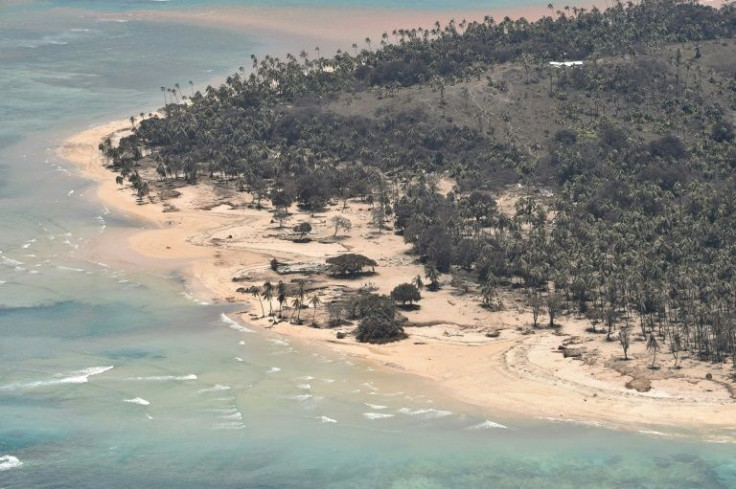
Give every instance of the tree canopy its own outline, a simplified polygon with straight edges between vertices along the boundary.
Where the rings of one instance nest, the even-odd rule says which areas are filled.
[[[339,276],[346,276],[350,277],[364,274],[364,268],[370,267],[372,274],[377,264],[375,261],[360,254],[348,253],[329,258],[325,261],[330,265],[330,273]]]

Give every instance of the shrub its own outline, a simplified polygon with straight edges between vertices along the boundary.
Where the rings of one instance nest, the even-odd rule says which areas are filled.
[[[415,302],[418,302],[421,298],[419,290],[416,286],[410,283],[404,283],[395,287],[391,292],[390,296],[394,301],[399,302],[403,304],[409,303],[410,305]]]
[[[397,313],[395,304],[388,296],[373,296],[372,305],[360,322],[356,332],[356,339],[361,342],[376,343],[385,343],[400,340],[406,337],[402,324],[402,319]]]
[[[326,259],[326,263],[330,265],[330,274],[337,276],[354,276],[365,273],[363,270],[366,267],[371,267],[371,273],[374,273],[374,267],[378,265],[375,261],[359,254],[349,253]]]

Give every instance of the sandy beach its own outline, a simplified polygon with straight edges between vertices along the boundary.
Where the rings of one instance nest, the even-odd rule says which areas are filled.
[[[286,319],[276,323],[268,314],[269,304],[264,304],[267,316],[263,319],[259,301],[234,291],[241,286],[296,279],[296,275],[279,276],[267,266],[273,256],[283,262],[314,263],[348,250],[369,256],[378,262],[377,273],[368,280],[382,294],[422,273],[421,267],[413,262],[401,237],[388,232],[379,233],[369,225],[370,213],[367,205],[351,201],[345,210],[339,204],[318,215],[301,214],[295,209],[290,223],[309,219],[314,229],[311,243],[294,243],[288,226],[280,230],[268,211],[249,208],[250,196],[206,185],[181,188],[182,195],[169,201],[137,205],[129,188],[115,185],[113,173],[104,168],[97,146],[104,136],[126,131],[130,123],[120,121],[93,128],[70,138],[60,150],[62,155],[77,166],[84,177],[98,181],[96,197],[122,214],[145,223],[144,230],[101,238],[92,252],[106,259],[149,269],[176,270],[189,278],[191,288],[198,297],[209,302],[245,302],[250,307],[239,319],[264,331],[325,348],[390,369],[396,369],[429,379],[449,396],[488,411],[652,432],[658,430],[699,430],[715,441],[731,439],[736,425],[736,406],[727,377],[729,367],[684,360],[682,369],[674,369],[672,359],[661,354],[661,370],[649,371],[644,342],[634,342],[629,355],[638,361],[626,363],[615,360],[621,356],[617,342],[604,342],[605,335],[588,335],[589,321],[571,316],[561,317],[562,331],[530,329],[531,315],[514,296],[502,296],[503,311],[487,312],[475,294],[461,294],[449,284],[449,277],[443,277],[443,288],[437,292],[423,291],[420,310],[404,313],[410,321],[407,340],[385,345],[359,344],[352,337],[336,340],[336,331],[349,332],[349,328],[322,329],[290,325]],[[308,279],[310,294],[319,294],[323,305],[346,289],[364,284],[319,276]],[[351,234],[334,241],[328,219],[338,213],[353,221]],[[583,356],[565,358],[558,347],[566,341],[584,349]],[[325,307],[303,311],[303,318],[323,318]],[[650,388],[642,392],[630,386],[644,381]],[[498,331],[497,338],[486,335]]]
[[[661,352],[658,370],[650,370],[644,341],[633,341],[629,354],[634,360],[623,363],[618,342],[605,340],[605,335],[585,332],[592,325],[582,317],[561,316],[559,330],[531,328],[532,314],[518,297],[502,293],[503,310],[494,312],[484,309],[477,294],[463,292],[452,285],[449,276],[443,276],[441,291],[423,291],[419,310],[406,311],[408,340],[385,345],[359,344],[351,337],[336,339],[337,331],[349,333],[350,328],[321,329],[289,325],[287,308],[284,321],[262,315],[259,301],[235,289],[272,282],[296,280],[300,275],[278,275],[269,268],[270,259],[292,263],[322,263],[326,257],[348,252],[364,254],[378,262],[377,275],[355,281],[334,279],[319,275],[307,277],[309,296],[318,295],[323,306],[349,289],[367,285],[382,293],[389,293],[395,286],[424,274],[401,237],[389,231],[379,232],[372,225],[369,205],[356,201],[330,206],[326,211],[313,215],[291,208],[292,215],[283,229],[272,218],[268,203],[262,211],[251,205],[252,197],[229,188],[207,184],[179,188],[178,198],[138,205],[129,186],[117,186],[97,147],[105,136],[121,137],[131,128],[127,120],[95,127],[69,138],[59,152],[77,167],[83,177],[99,182],[94,196],[121,214],[144,224],[143,230],[103,235],[90,252],[120,265],[182,272],[194,294],[204,301],[245,303],[248,311],[238,319],[267,333],[281,335],[360,359],[370,364],[403,371],[428,379],[449,396],[487,411],[650,432],[697,431],[712,441],[736,440],[736,400],[728,366],[682,359],[682,368],[675,368],[673,357]],[[252,28],[284,33],[287,37],[324,40],[326,50],[342,46],[358,32],[367,32],[377,45],[385,25],[431,25],[436,18],[479,20],[486,14],[444,15],[397,11],[356,15],[336,26],[343,15],[312,10],[308,12],[262,9],[243,16],[244,9],[182,12],[129,12],[130,18],[216,25],[222,28]],[[295,243],[290,228],[301,221],[312,223],[311,242]],[[329,219],[338,214],[352,221],[352,230],[335,238]],[[325,306],[303,310],[303,318],[325,321]],[[511,191],[500,197],[499,208],[511,210],[517,196]],[[532,19],[548,13],[547,8],[536,8],[512,13]],[[454,183],[444,179],[440,188],[449,191]],[[575,355],[564,356],[563,350],[577,350]]]

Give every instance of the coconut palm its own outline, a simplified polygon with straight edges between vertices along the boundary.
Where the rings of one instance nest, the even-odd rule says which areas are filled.
[[[279,304],[279,318],[282,314],[283,303],[286,302],[287,296],[287,289],[285,284],[280,280],[277,286],[277,301]]]
[[[258,298],[262,311],[262,316],[260,317],[265,317],[265,311],[261,295],[261,291],[259,287],[255,285],[251,286],[247,290],[253,297]]]
[[[313,319],[312,323],[316,325],[316,314],[318,306],[322,303],[318,295],[314,294],[311,298],[309,302],[312,306],[313,308]]]
[[[655,369],[656,355],[660,349],[660,345],[654,333],[652,331],[649,335],[646,345],[646,350],[652,352],[652,362],[649,368]]]
[[[272,302],[274,289],[270,281],[266,281],[263,286],[263,289],[261,295],[264,299],[268,301],[269,305],[269,316],[273,316]]]

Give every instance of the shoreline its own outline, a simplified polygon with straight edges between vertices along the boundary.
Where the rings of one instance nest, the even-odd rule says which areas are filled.
[[[377,366],[421,377],[451,398],[486,412],[655,433],[658,429],[696,431],[714,441],[736,441],[736,400],[725,382],[717,383],[728,374],[726,367],[695,362],[687,365],[691,376],[677,379],[615,365],[610,359],[619,347],[616,343],[593,342],[584,330],[591,324],[582,318],[563,316],[563,334],[550,330],[528,330],[530,313],[510,295],[504,297],[505,310],[491,313],[481,308],[476,297],[455,295],[449,285],[439,292],[422,292],[421,309],[404,314],[417,326],[407,326],[408,340],[384,345],[359,344],[352,339],[336,340],[334,333],[348,328],[318,329],[260,318],[260,302],[234,291],[237,287],[290,278],[272,273],[267,264],[272,256],[282,261],[314,261],[349,250],[378,260],[378,275],[369,278],[382,294],[423,272],[414,262],[401,238],[390,233],[378,234],[368,226],[370,212],[360,202],[352,202],[345,213],[354,223],[352,235],[332,241],[327,217],[338,210],[331,208],[316,218],[297,212],[293,221],[312,219],[318,239],[309,244],[296,244],[284,238],[284,231],[275,227],[267,210],[248,209],[247,198],[202,184],[178,189],[183,195],[166,202],[177,210],[166,209],[160,202],[138,206],[128,188],[116,185],[113,173],[105,167],[96,145],[107,135],[130,128],[129,121],[115,121],[70,136],[59,152],[63,158],[76,165],[83,177],[97,182],[95,197],[123,215],[147,226],[142,230],[125,230],[100,237],[91,253],[104,254],[107,260],[153,269],[181,272],[192,295],[208,302],[249,304],[249,312],[238,314],[237,320],[313,347],[324,348]],[[288,33],[274,45],[294,47],[294,38],[309,43],[332,22],[328,16],[311,25],[296,9],[290,19],[242,17],[243,8],[173,12],[147,11],[126,13],[131,19],[218,25],[226,29],[253,28],[274,33]],[[563,340],[580,338],[598,353],[584,360],[563,357],[558,347]],[[319,278],[313,289],[326,302],[345,287],[358,287],[358,281]],[[409,22],[396,15],[395,11],[378,9],[373,21],[382,25],[421,24],[416,11]],[[346,48],[357,28],[350,23],[328,37],[330,50],[339,42]],[[625,386],[641,377],[651,380],[652,389],[643,393]],[[643,359],[644,344],[634,342],[631,355]],[[419,12],[433,19],[442,18],[436,11]],[[661,372],[676,377],[679,371],[663,367]],[[351,21],[364,27],[365,19],[357,16]],[[497,339],[486,336],[489,331],[501,331]],[[309,308],[303,312],[307,319],[317,312]],[[272,15],[287,9],[265,8]],[[233,283],[233,277],[243,277],[243,283]],[[540,6],[540,17],[550,11]],[[296,24],[310,28],[290,30]],[[717,380],[705,380],[711,371]]]
[[[69,138],[60,150],[60,155],[78,167],[81,175],[98,183],[96,197],[122,214],[154,227],[130,231],[101,238],[92,254],[103,253],[109,262],[112,252],[123,262],[181,272],[192,294],[208,302],[249,304],[248,312],[232,314],[240,321],[312,347],[324,348],[375,366],[421,377],[452,399],[489,413],[590,425],[660,435],[673,436],[694,431],[712,441],[734,441],[733,433],[723,434],[722,430],[736,430],[736,402],[725,391],[715,392],[710,385],[683,386],[668,380],[646,393],[624,388],[626,377],[600,365],[587,366],[576,360],[566,359],[554,348],[565,338],[574,334],[567,329],[581,330],[589,323],[572,317],[563,317],[566,333],[562,337],[548,329],[528,335],[516,330],[527,323],[527,313],[512,308],[479,319],[472,298],[453,296],[448,287],[436,293],[424,292],[421,310],[407,313],[411,322],[431,325],[406,327],[409,339],[383,345],[361,344],[352,339],[336,340],[334,334],[347,328],[320,329],[291,325],[286,321],[273,324],[268,316],[261,319],[259,302],[234,292],[233,276],[248,277],[243,286],[277,276],[267,268],[269,258],[275,256],[281,260],[311,260],[340,248],[315,242],[316,248],[262,236],[272,229],[270,212],[262,210],[232,210],[223,205],[211,207],[219,199],[204,185],[182,188],[182,195],[172,201],[180,210],[166,213],[160,203],[138,206],[127,188],[118,188],[111,172],[104,167],[97,146],[102,137],[130,126],[125,120],[92,128]],[[362,240],[379,263],[379,274],[370,278],[382,293],[390,290],[393,286],[416,275],[420,269],[403,253],[406,248],[400,237],[388,233],[379,238],[382,256],[376,257],[376,243],[355,235],[339,245],[354,250]],[[240,231],[233,245],[223,245],[221,235],[230,236]],[[332,286],[360,285],[346,280],[329,280]],[[501,329],[500,338],[486,337],[488,329]],[[704,371],[711,371],[718,366],[694,365]],[[303,313],[309,318],[314,313],[311,308]],[[359,213],[355,204],[348,211]],[[363,231],[358,226],[353,235]]]
[[[384,32],[389,35],[388,42],[394,42],[393,29],[432,27],[437,20],[443,26],[452,19],[459,23],[463,20],[482,22],[487,15],[499,21],[506,17],[513,19],[524,17],[530,22],[555,13],[558,9],[550,11],[546,4],[540,3],[536,5],[506,6],[497,6],[484,9],[438,9],[416,10],[404,8],[378,7],[340,7],[248,6],[209,8],[200,7],[174,11],[166,10],[134,10],[121,14],[96,14],[100,19],[155,22],[171,22],[225,30],[252,31],[258,40],[266,33],[270,38],[268,55],[284,56],[290,50],[295,53],[304,48],[311,58],[316,42],[326,55],[338,49],[352,52],[352,43],[357,43],[359,49],[366,48],[365,38],[372,38],[372,49],[380,48],[381,36]],[[605,2],[586,0],[580,4],[587,9],[594,7],[605,8]],[[247,58],[248,53],[244,53],[244,62],[250,62]]]

